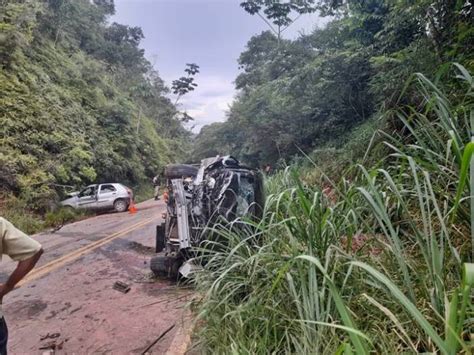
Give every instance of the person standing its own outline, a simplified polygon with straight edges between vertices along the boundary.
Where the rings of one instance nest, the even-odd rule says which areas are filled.
[[[154,192],[154,198],[155,200],[159,200],[159,196],[161,181],[160,175],[158,174],[153,178]]]
[[[270,164],[266,164],[265,168],[264,166],[264,171],[266,175],[270,175],[271,171],[271,166]]]
[[[13,260],[19,262],[5,283],[0,283],[0,355],[7,355],[8,329],[3,315],[1,306],[3,298],[14,289],[15,285],[20,281],[33,269],[43,252],[41,245],[36,241],[25,234],[16,228],[4,218],[0,217],[0,261],[3,255],[7,255]]]

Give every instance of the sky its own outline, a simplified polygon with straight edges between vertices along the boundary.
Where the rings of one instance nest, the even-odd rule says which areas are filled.
[[[234,81],[239,72],[237,60],[251,36],[268,29],[267,25],[258,17],[249,15],[239,5],[241,0],[115,0],[116,13],[110,21],[128,25],[141,27],[145,36],[141,43],[141,48],[145,49],[145,55],[169,86],[173,80],[183,76],[186,63],[197,63],[200,67],[200,72],[196,77],[197,89],[182,98],[180,107],[195,119],[189,128],[197,133],[204,125],[225,120],[227,110],[235,94]],[[296,38],[302,33],[310,33],[315,26],[322,26],[324,21],[315,14],[301,16],[284,34],[284,38]]]

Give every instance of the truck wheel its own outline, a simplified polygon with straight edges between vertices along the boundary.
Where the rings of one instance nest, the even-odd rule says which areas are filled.
[[[154,256],[150,261],[150,269],[156,276],[169,278],[170,280],[177,281],[179,280],[179,269],[184,261],[181,257],[159,256]]]
[[[170,164],[165,167],[165,171],[164,172],[165,178],[170,179],[174,179],[181,178],[184,176],[194,177],[196,176],[198,172],[198,168],[192,165],[184,164]]]
[[[179,281],[181,278],[181,276],[179,272],[179,268],[181,267],[183,263],[183,259],[180,257],[176,257],[178,258],[175,258],[170,266],[170,270],[169,275],[170,279],[174,281]]]
[[[150,268],[155,275],[163,277],[164,276],[168,276],[168,261],[166,256],[156,256],[150,259]]]
[[[114,203],[114,208],[116,212],[124,212],[127,210],[128,206],[126,201],[122,199],[117,199]]]

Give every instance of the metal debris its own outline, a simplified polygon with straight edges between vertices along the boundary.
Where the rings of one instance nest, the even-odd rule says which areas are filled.
[[[142,355],[148,354],[148,351],[160,340],[169,332],[175,327],[175,324],[174,324],[171,326],[162,333],[161,334],[158,338],[151,343],[142,353]]]
[[[114,289],[121,292],[125,294],[126,293],[130,291],[131,287],[127,284],[121,281],[116,281],[113,286],[113,290]]]
[[[60,341],[56,340],[52,340],[45,343],[39,347],[39,350],[47,350],[51,351],[49,352],[54,354],[54,351],[57,350],[62,350],[63,348],[63,346],[66,340],[62,340]]]
[[[54,332],[56,333],[48,333],[45,335],[40,335],[40,341],[46,340],[47,339],[54,339],[60,337],[61,334],[58,332]]]

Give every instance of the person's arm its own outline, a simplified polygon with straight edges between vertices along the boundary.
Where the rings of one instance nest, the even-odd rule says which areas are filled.
[[[8,255],[13,260],[18,262],[17,266],[6,282],[3,284],[0,283],[0,300],[15,287],[15,286],[28,272],[32,270],[43,252],[41,245],[35,240],[31,238],[16,228],[9,222],[0,216],[0,254]]]
[[[16,284],[20,281],[32,270],[43,253],[43,249],[41,249],[37,252],[31,257],[25,260],[19,261],[16,268],[10,276],[5,284],[0,284],[0,300],[15,287]]]

